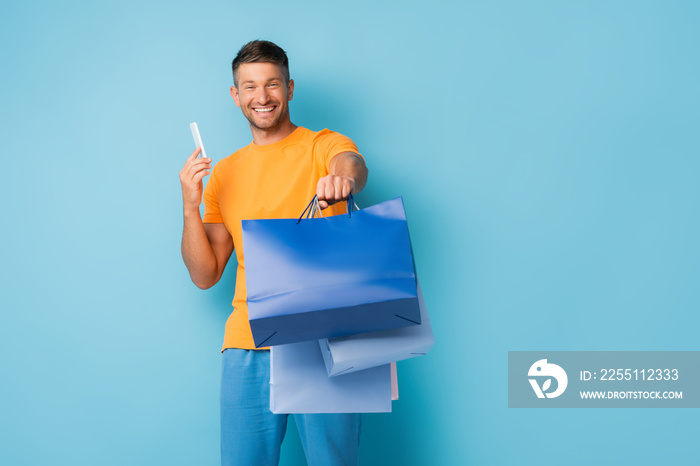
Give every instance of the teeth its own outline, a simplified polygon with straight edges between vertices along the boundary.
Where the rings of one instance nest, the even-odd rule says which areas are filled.
[[[253,110],[259,113],[265,113],[270,112],[274,109],[271,107],[269,108],[259,109],[255,109]]]

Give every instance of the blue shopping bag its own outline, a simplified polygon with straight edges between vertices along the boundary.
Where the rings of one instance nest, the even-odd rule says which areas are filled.
[[[353,212],[350,199],[348,214],[322,218],[242,220],[242,234],[246,273],[247,300],[251,329],[256,347],[268,346],[396,328],[420,324],[420,317],[412,252],[402,198],[398,198]]]
[[[389,364],[332,378],[328,377],[323,359],[317,341],[309,341],[271,347],[270,372],[270,409],[274,414],[309,413],[354,413],[391,412],[392,390],[392,376]]]
[[[349,373],[427,354],[432,347],[435,341],[419,282],[417,288],[421,319],[421,325],[328,339],[320,339],[319,343],[326,367],[328,375],[332,377],[337,375]]]

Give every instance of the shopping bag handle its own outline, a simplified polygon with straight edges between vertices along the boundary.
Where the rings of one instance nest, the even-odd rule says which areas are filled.
[[[319,203],[317,194],[315,195],[311,202],[305,208],[298,220],[297,224],[299,224],[303,218],[304,219],[314,218],[317,213],[321,217],[323,217]],[[351,193],[346,201],[348,217],[351,218],[353,210],[360,210],[355,201]]]

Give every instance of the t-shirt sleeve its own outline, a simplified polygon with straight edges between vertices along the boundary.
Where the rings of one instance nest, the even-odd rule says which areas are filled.
[[[349,138],[339,133],[324,129],[318,133],[315,148],[316,156],[325,166],[327,171],[330,172],[330,163],[333,157],[344,152],[354,152],[362,157],[355,143]]]
[[[223,223],[223,219],[220,211],[217,190],[217,173],[216,166],[214,166],[204,189],[203,195],[203,199],[205,206],[205,212],[202,221],[204,223]]]

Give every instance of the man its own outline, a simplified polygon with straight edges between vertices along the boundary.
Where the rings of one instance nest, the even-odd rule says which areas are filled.
[[[269,350],[255,349],[248,320],[244,259],[242,247],[241,219],[297,218],[315,194],[321,207],[333,214],[344,213],[344,200],[364,187],[369,172],[355,145],[349,138],[328,130],[316,132],[295,125],[290,121],[289,104],[293,97],[294,81],[289,78],[288,58],[281,48],[269,41],[252,41],[241,48],[232,64],[234,86],[229,89],[232,98],[248,120],[253,138],[252,143],[220,161],[212,171],[210,158],[197,158],[200,147],[192,153],[180,173],[183,196],[184,220],[182,255],[193,282],[204,290],[218,282],[234,249],[239,263],[232,312],[226,323],[223,351],[221,402],[222,465],[278,465],[280,447],[286,428],[287,415],[273,415],[269,408]],[[309,465],[358,464],[360,414],[294,415]],[[204,218],[200,217],[199,208],[203,195],[205,206]],[[202,178],[211,172],[211,176],[203,193]]]

